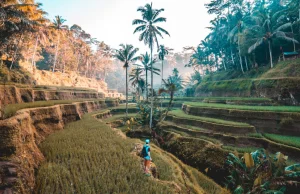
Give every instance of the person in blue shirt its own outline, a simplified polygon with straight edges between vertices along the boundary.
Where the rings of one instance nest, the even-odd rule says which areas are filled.
[[[150,141],[148,138],[145,142],[145,143],[142,150],[142,156],[144,159],[144,170],[145,174],[149,176],[150,174],[150,167],[152,159],[151,157],[150,150]]]

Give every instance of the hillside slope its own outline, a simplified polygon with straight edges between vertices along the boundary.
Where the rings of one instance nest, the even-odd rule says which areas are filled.
[[[4,65],[0,70],[0,82],[7,81],[22,84],[33,84],[37,85],[58,86],[78,87],[83,88],[88,88],[98,91],[96,92],[106,93],[107,89],[107,84],[103,81],[92,78],[88,78],[80,75],[73,71],[63,73],[61,72],[54,72],[42,70],[35,69],[29,64],[24,63],[20,63],[20,65],[18,68],[10,70]]]
[[[218,72],[211,75],[207,75],[203,80],[201,84],[197,87],[196,92],[196,96],[228,96],[251,97],[264,97],[271,98],[283,104],[294,105],[299,104],[300,100],[300,59],[297,59],[278,63],[273,69],[266,70],[266,68],[253,69],[248,72],[244,74],[236,71],[232,72]]]

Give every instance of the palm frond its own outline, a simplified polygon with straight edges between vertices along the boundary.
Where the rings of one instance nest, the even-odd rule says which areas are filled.
[[[285,29],[289,28],[293,25],[290,23],[291,22],[284,24],[278,27],[275,31],[276,32],[281,31]]]
[[[162,32],[169,36],[170,36],[169,32],[162,28],[158,26],[157,25],[157,29]]]
[[[133,20],[132,25],[142,24],[146,24],[147,22],[143,20],[138,19],[134,19],[136,20]]]
[[[144,31],[146,29],[146,25],[143,25],[138,27],[134,30],[134,34],[137,32]]]
[[[153,23],[166,22],[168,20],[166,18],[162,17],[158,18],[153,21]]]
[[[261,38],[257,40],[256,43],[249,47],[248,52],[248,53],[252,53],[252,51],[253,51],[259,46],[262,44],[264,39],[262,38]]]

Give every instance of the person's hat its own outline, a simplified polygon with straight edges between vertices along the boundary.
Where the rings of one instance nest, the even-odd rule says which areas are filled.
[[[148,140],[147,138],[145,142],[147,143],[145,144],[147,144],[151,143],[150,142],[149,138]]]

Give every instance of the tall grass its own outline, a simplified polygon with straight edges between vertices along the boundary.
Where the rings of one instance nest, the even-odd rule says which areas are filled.
[[[61,100],[43,101],[39,101],[27,103],[14,104],[10,104],[6,105],[4,109],[4,113],[3,118],[5,119],[14,116],[18,110],[31,108],[46,107],[62,104],[71,104],[76,102],[91,101],[105,101],[102,99],[103,100],[95,99],[78,99],[74,100]]]
[[[230,109],[243,110],[262,111],[281,112],[300,112],[300,107],[294,106],[255,106],[237,105],[220,104],[214,103],[209,103],[191,102],[187,102],[183,104],[196,107],[203,107],[221,109]]]
[[[177,109],[169,112],[169,115],[173,115],[177,117],[188,119],[194,120],[198,120],[200,121],[213,123],[225,125],[240,127],[249,127],[252,126],[246,123],[243,123],[230,121],[218,119],[216,119],[208,117],[202,117],[198,116],[190,115],[185,114],[182,110]]]
[[[142,173],[140,163],[136,158],[130,154],[134,145],[134,141],[129,139],[125,140],[118,136],[106,125],[93,118],[89,115],[85,115],[82,120],[67,125],[65,129],[50,136],[45,142],[41,144],[41,149],[47,160],[39,169],[37,175],[35,193],[79,193],[83,194],[114,193],[130,193],[134,194],[147,193],[156,193],[163,194],[174,193],[169,187],[151,180]]]
[[[295,147],[300,148],[300,137],[290,136],[286,136],[275,134],[268,134],[267,133],[263,134],[264,138],[265,136],[266,138],[276,142],[291,146]]]
[[[250,153],[255,151],[259,149],[260,148],[254,147],[242,147],[226,146],[222,146],[223,149],[231,151],[236,151],[240,153]]]

